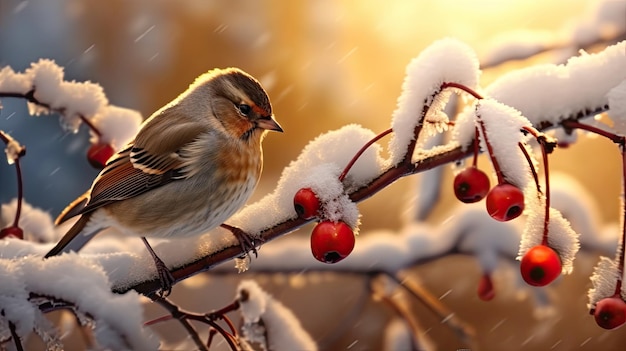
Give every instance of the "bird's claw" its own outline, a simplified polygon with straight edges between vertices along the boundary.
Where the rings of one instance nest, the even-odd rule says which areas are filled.
[[[168,297],[171,293],[172,287],[175,282],[175,279],[169,270],[161,259],[157,257],[158,258],[154,260],[161,286],[158,294],[160,298]]]
[[[229,230],[238,240],[243,253],[239,258],[245,258],[246,256],[251,259],[248,253],[251,252],[255,255],[255,259],[258,257],[258,253],[257,246],[255,243],[255,241],[259,243],[259,247],[264,241],[259,238],[254,238],[247,233],[241,229],[230,225],[223,224],[222,227]]]

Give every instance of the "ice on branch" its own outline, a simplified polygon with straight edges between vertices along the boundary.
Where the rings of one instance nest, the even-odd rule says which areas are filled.
[[[25,202],[23,202],[18,226],[24,230],[24,238],[29,241],[40,242],[51,242],[57,239],[57,235],[53,220],[50,214]],[[14,220],[17,207],[17,200],[15,197],[10,203],[1,205],[0,218],[0,227],[8,226]]]
[[[578,235],[572,228],[570,224],[557,209],[550,208],[549,214],[548,233],[548,240],[547,245],[556,251],[560,258],[562,266],[562,273],[567,274],[571,273],[573,269],[573,263],[575,256],[579,249],[580,245],[578,239]],[[528,208],[528,217],[526,221],[526,226],[520,244],[518,259],[521,259],[528,250],[535,246],[542,244],[544,229],[545,214],[543,205],[532,208]]]
[[[241,282],[237,290],[237,298],[240,303],[240,309],[243,319],[243,324],[242,328],[244,337],[251,342],[260,344],[264,350],[308,350],[313,351],[317,350],[317,346],[312,338],[302,327],[299,321],[290,310],[263,290],[256,282],[249,280]]]
[[[608,47],[598,53],[590,54],[583,52],[577,57],[570,58],[566,64],[559,65],[549,64],[539,65],[513,71],[501,77],[486,88],[487,95],[502,103],[516,108],[536,126],[544,122],[555,124],[565,119],[609,107],[608,92],[626,79],[626,41]]]
[[[398,100],[396,109],[393,114],[392,125],[393,133],[390,142],[389,147],[393,164],[400,162],[404,156],[411,141],[415,139],[415,129],[431,116],[439,123],[448,122],[442,111],[450,96],[451,90],[447,89],[441,92],[441,85],[446,82],[459,83],[473,89],[477,87],[480,72],[478,60],[473,50],[465,44],[453,39],[444,39],[434,43],[423,51],[414,59],[407,66],[405,79],[402,86],[402,92]],[[428,116],[423,116],[424,110],[428,108]]]
[[[608,114],[613,122],[613,130],[621,135],[626,135],[626,79],[618,85],[609,91],[608,96],[609,105],[611,108]]]
[[[604,298],[613,296],[615,293],[617,281],[624,278],[619,276],[619,270],[616,262],[606,257],[601,257],[599,262],[594,271],[594,273],[590,279],[593,287],[589,290],[588,295],[589,300],[588,307],[590,310],[594,308],[597,302]],[[621,297],[626,299],[626,292],[622,286]]]
[[[65,81],[63,68],[57,65],[53,60],[42,59],[35,63],[23,73],[16,73],[9,67],[4,67],[0,72],[0,93],[18,95],[28,99],[29,112],[34,115],[45,114],[52,112],[59,112],[62,128],[76,133],[83,118],[90,121],[101,133],[99,137],[102,142],[109,143],[116,149],[120,148],[132,138],[138,132],[142,117],[138,112],[110,105],[102,87],[98,84],[90,82]]]
[[[255,203],[247,206],[227,222],[241,228],[252,234],[258,233],[273,225],[297,216],[293,204],[293,197],[299,189],[307,187],[314,187],[321,199],[333,200],[340,199],[333,205],[338,214],[327,214],[335,217],[339,215],[355,224],[358,220],[358,213],[355,206],[343,195],[366,184],[380,174],[383,167],[384,161],[381,155],[381,147],[375,144],[366,150],[351,169],[344,180],[343,185],[338,181],[338,177],[344,168],[361,147],[374,137],[376,133],[357,125],[348,125],[340,129],[322,134],[307,145],[297,159],[284,169],[276,187],[274,191]]]

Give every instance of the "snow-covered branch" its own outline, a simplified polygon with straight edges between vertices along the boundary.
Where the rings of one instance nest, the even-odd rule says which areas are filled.
[[[308,257],[307,245],[302,243],[274,247],[268,243],[313,221],[342,222],[357,234],[360,217],[356,203],[369,198],[399,179],[447,164],[458,163],[481,150],[489,154],[500,185],[511,185],[524,194],[529,214],[524,232],[513,224],[494,222],[484,210],[459,211],[453,223],[436,228],[413,222],[399,234],[381,233],[359,239],[359,248],[347,259],[333,266],[318,263],[315,269],[344,270],[361,273],[382,272],[394,274],[405,268],[455,253],[469,253],[477,256],[484,272],[492,272],[499,258],[513,259],[524,256],[541,239],[541,244],[555,249],[562,264],[556,273],[570,273],[579,241],[567,220],[556,210],[550,208],[549,195],[541,192],[536,170],[539,164],[528,147],[533,140],[528,131],[533,130],[538,141],[542,130],[559,129],[566,135],[572,133],[572,123],[608,111],[616,126],[623,125],[626,42],[611,46],[596,54],[582,54],[563,65],[543,65],[515,71],[502,77],[484,89],[480,89],[478,61],[472,49],[455,40],[446,39],[434,43],[409,64],[402,92],[390,123],[390,141],[386,150],[377,140],[383,135],[356,125],[350,125],[321,135],[306,146],[298,158],[285,169],[273,192],[233,216],[228,222],[265,246],[258,260],[251,260],[253,269],[289,271],[312,265],[298,259]],[[147,253],[130,251],[110,228],[79,254],[39,259],[49,246],[11,239],[0,241],[0,263],[16,281],[0,293],[8,299],[0,302],[2,328],[13,331],[22,338],[27,330],[37,330],[36,322],[40,312],[30,293],[60,299],[99,322],[95,333],[117,346],[139,348],[152,343],[151,339],[138,329],[136,313],[118,331],[114,313],[127,316],[129,312],[103,310],[111,303],[121,301],[120,305],[132,311],[137,308],[137,293],[150,297],[161,288],[157,272]],[[41,60],[23,73],[17,73],[6,67],[0,71],[0,98],[22,98],[29,102],[32,114],[54,111],[62,116],[62,124],[73,131],[85,122],[99,141],[120,148],[136,131],[140,117],[138,113],[110,105],[98,84],[64,82],[62,69],[49,60]],[[168,241],[155,241],[152,246],[167,265],[176,283],[234,258],[242,270],[247,269],[244,250],[227,229],[219,227],[199,237],[176,240],[176,246]],[[294,195],[301,189],[311,189],[319,203],[311,218],[302,218],[294,208]],[[443,111],[453,93],[466,98],[467,106],[453,121]],[[30,320],[19,319],[4,302],[19,300],[34,317]],[[450,141],[441,146],[427,147],[424,139],[447,131],[452,126]],[[257,305],[273,303],[265,294],[260,297],[250,323],[255,324],[261,317]],[[293,258],[286,269],[283,261],[286,256]],[[92,287],[89,294],[84,294],[83,284]],[[394,257],[373,262],[371,257]],[[268,346],[277,336],[267,336]],[[515,218],[521,213],[522,207],[516,207]],[[70,293],[70,286],[81,294]],[[84,276],[95,280],[81,281]],[[384,150],[391,156],[383,158]]]

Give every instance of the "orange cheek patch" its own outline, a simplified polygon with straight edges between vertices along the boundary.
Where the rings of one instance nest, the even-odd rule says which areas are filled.
[[[230,119],[226,121],[227,129],[232,135],[238,138],[253,127],[253,123],[243,118],[237,118],[235,119]]]

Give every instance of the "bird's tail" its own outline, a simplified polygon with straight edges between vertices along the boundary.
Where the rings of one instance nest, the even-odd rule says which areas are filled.
[[[76,251],[80,250],[83,246],[101,230],[101,228],[92,230],[86,233],[82,233],[90,219],[91,213],[83,214],[61,239],[54,248],[49,251],[43,258],[47,258],[58,255],[65,252]]]

